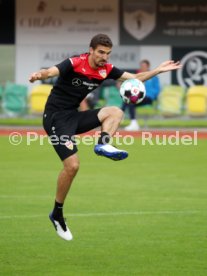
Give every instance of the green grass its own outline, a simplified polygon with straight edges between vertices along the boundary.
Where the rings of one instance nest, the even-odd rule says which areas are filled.
[[[195,128],[193,127],[206,128],[207,126],[207,120],[203,118],[199,118],[195,119],[191,118],[186,119],[180,118],[171,118],[165,119],[167,118],[154,119],[149,116],[144,119],[143,120],[143,115],[142,118],[139,118],[138,121],[141,127],[153,127],[151,128],[157,127],[166,128],[170,127],[189,128]],[[33,117],[29,118],[25,117],[9,118],[0,118],[0,126],[42,126],[42,117],[40,116],[38,117]],[[129,124],[131,122],[127,119],[122,122],[121,127],[123,127]]]
[[[0,118],[0,125],[3,126],[42,126],[42,116],[38,116],[38,117],[29,118],[23,117],[6,118]]]
[[[62,166],[51,145],[40,146],[37,142],[28,147],[24,138],[22,145],[16,146],[10,145],[7,137],[0,137],[0,149],[1,155],[0,216],[1,234],[0,267],[1,275],[78,275],[133,275],[166,276],[207,275],[207,210],[206,206],[207,190],[206,181],[207,177],[206,164],[206,140],[199,140],[197,146],[141,146],[141,140],[136,140],[134,146],[122,146],[129,151],[129,157],[126,161],[116,162],[94,155],[92,146],[79,146],[79,152],[81,167],[79,173],[73,184],[70,195],[65,205],[65,210],[75,239],[70,242],[63,241],[56,234],[47,216],[53,205],[57,174]]]
[[[182,119],[183,118],[177,119],[172,119],[174,118],[168,119],[152,119],[149,118],[145,119],[139,119],[138,121],[141,127],[160,128],[206,128],[207,126],[207,120],[205,119]],[[126,125],[126,121],[124,124],[125,125]],[[128,124],[129,122],[129,121],[127,122]]]

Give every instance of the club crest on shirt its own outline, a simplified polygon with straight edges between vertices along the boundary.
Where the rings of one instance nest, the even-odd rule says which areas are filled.
[[[107,74],[106,70],[105,69],[101,69],[100,71],[99,69],[99,74],[104,78],[106,78]]]
[[[73,148],[74,146],[72,141],[68,140],[69,141],[66,141],[65,145],[69,150],[73,150]]]

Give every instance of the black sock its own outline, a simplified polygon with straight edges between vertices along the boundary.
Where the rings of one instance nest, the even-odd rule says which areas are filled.
[[[100,136],[98,140],[98,144],[108,144],[110,141],[110,135],[106,132],[101,132]]]
[[[53,217],[56,219],[60,218],[58,217],[63,217],[63,203],[58,203],[56,200],[55,203],[53,211]]]

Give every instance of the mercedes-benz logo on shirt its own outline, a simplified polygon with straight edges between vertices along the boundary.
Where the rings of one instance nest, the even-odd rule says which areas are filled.
[[[72,85],[76,86],[80,86],[82,83],[83,82],[79,79],[77,78],[73,78],[75,79],[72,79]]]

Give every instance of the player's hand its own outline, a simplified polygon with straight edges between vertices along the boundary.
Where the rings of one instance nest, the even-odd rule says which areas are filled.
[[[30,75],[32,76],[29,77],[29,81],[32,83],[37,80],[40,80],[41,78],[41,73],[40,72],[36,72]]]
[[[158,69],[160,73],[169,71],[174,70],[180,69],[182,66],[179,61],[175,62],[172,60],[168,60],[170,61],[166,61],[162,63],[158,66]]]

